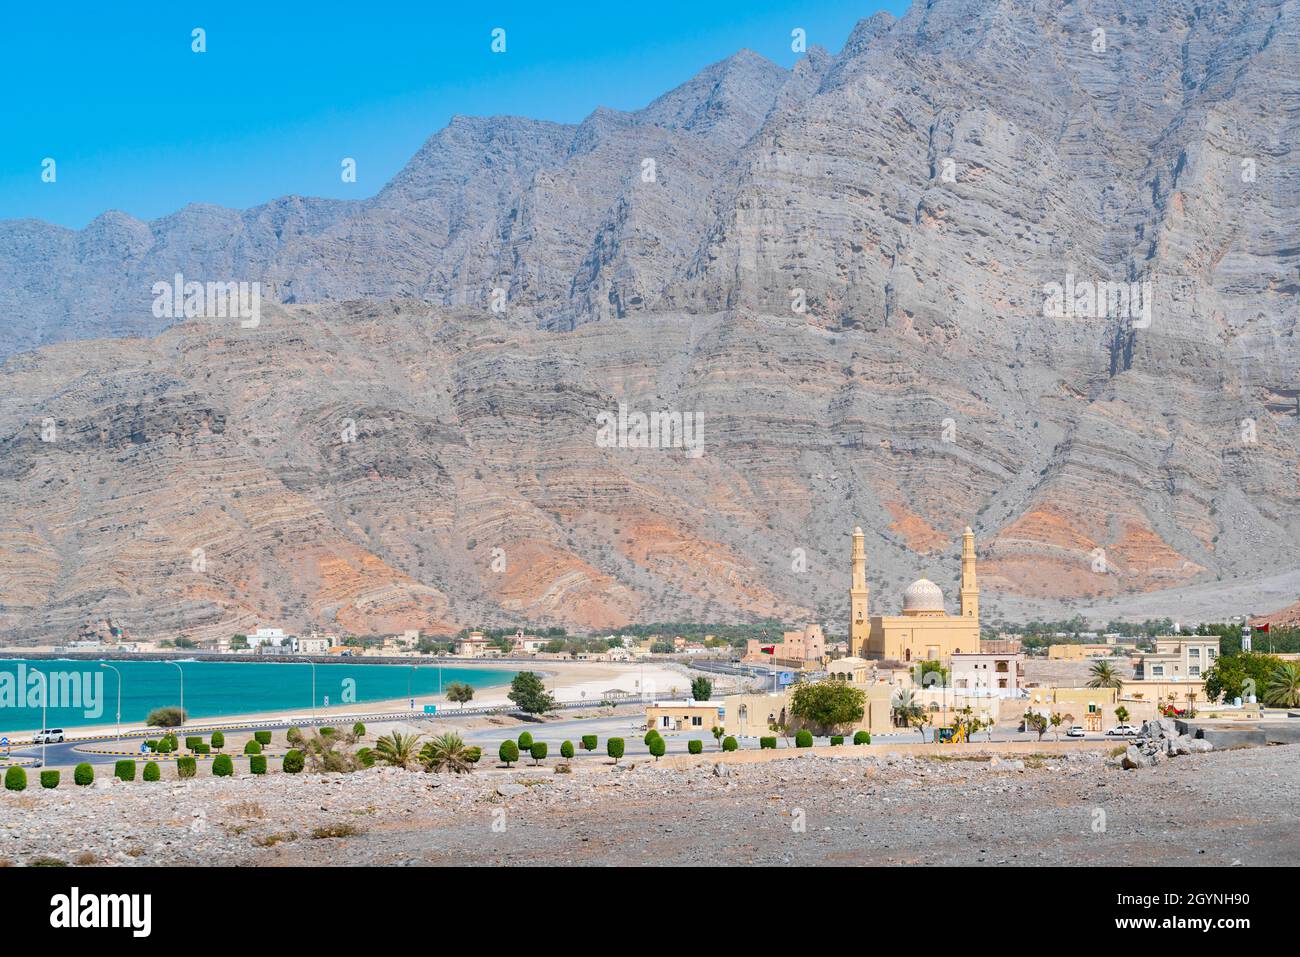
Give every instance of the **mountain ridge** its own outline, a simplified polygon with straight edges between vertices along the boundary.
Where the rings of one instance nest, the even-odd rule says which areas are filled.
[[[147,225],[104,214],[74,239],[0,222],[0,318],[13,352],[0,368],[0,517],[0,623],[28,637],[65,632],[88,615],[216,634],[255,621],[370,629],[520,621],[606,628],[627,620],[842,617],[847,577],[838,545],[855,523],[867,529],[875,601],[923,573],[950,589],[948,562],[961,526],[977,528],[986,613],[1065,615],[1080,607],[1149,607],[1153,595],[1239,594],[1298,565],[1286,556],[1300,541],[1300,353],[1295,340],[1300,304],[1300,165],[1295,162],[1299,96],[1300,14],[1291,3],[1087,2],[943,0],[860,21],[837,56],[815,47],[789,71],[747,52],[719,61],[636,112],[595,109],[580,123],[453,117],[375,197],[350,202],[287,197],[241,212],[193,205]],[[176,272],[198,280],[258,279],[266,288],[264,325],[241,331],[210,320],[156,321],[149,290]],[[705,455],[596,447],[594,417],[619,405],[701,414]],[[1149,313],[1061,318],[1043,307],[1048,285],[1149,283]],[[220,580],[187,581],[188,554],[210,526]],[[76,444],[42,443],[35,432],[50,417]],[[508,571],[495,573],[481,548],[503,548]],[[334,440],[345,419],[359,430],[354,443]],[[79,555],[115,570],[104,584]],[[26,237],[49,255],[20,256]],[[797,549],[815,571],[791,571]]]

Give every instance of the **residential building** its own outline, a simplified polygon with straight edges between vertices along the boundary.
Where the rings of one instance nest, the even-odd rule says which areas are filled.
[[[1023,656],[1019,654],[961,653],[950,656],[950,683],[955,690],[971,694],[1011,698],[1018,697],[1024,676],[1023,667]]]
[[[725,706],[722,702],[688,699],[681,701],[658,701],[648,705],[646,709],[646,730],[656,729],[662,731],[684,731],[705,734],[713,727],[724,721]]]
[[[1137,681],[1154,680],[1176,681],[1183,680],[1200,680],[1206,671],[1218,661],[1221,640],[1216,636],[1183,637],[1156,637],[1154,653],[1143,653],[1136,662],[1134,677]]]

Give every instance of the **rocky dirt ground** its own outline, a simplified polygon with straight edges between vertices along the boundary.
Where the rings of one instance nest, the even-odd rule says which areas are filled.
[[[309,775],[97,785],[89,788],[1,794],[0,861],[7,864],[176,865],[874,864],[1126,865],[1132,863],[1226,865],[1291,864],[1300,859],[1300,745],[1188,755],[1130,772],[1107,765],[1104,751],[997,756],[973,747],[939,754],[800,754],[760,763],[726,764],[720,774],[713,756],[612,770],[603,761],[576,762],[568,775],[549,767],[484,770],[462,778],[381,768],[333,778]]]

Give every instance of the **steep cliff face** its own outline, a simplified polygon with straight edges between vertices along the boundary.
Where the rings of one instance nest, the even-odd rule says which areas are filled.
[[[959,528],[973,523],[981,546],[984,612],[1062,613],[1074,603],[1228,582],[1295,568],[1299,540],[1300,166],[1296,158],[1300,9],[1290,2],[1086,2],[941,0],[861,22],[837,57],[815,47],[789,72],[743,50],[635,113],[599,110],[576,126],[507,118],[455,118],[374,199],[350,203],[290,197],[244,213],[196,206],[150,224],[109,212],[79,233],[30,222],[0,224],[0,324],[10,358],[0,372],[0,617],[33,637],[111,612],[141,630],[228,629],[251,621],[338,622],[361,630],[514,618],[604,627],[634,618],[842,615],[848,529],[864,525],[878,601],[921,572],[951,587]],[[259,329],[153,317],[151,286],[179,272],[194,280],[261,280],[272,306]],[[598,446],[594,416],[619,406],[703,415],[705,453]],[[1053,283],[1128,308],[1044,310]],[[41,442],[40,422],[52,416],[60,438]],[[193,548],[204,548],[208,572],[190,572]],[[356,441],[335,441],[345,419],[355,423]],[[506,291],[504,312],[490,310],[494,288]]]

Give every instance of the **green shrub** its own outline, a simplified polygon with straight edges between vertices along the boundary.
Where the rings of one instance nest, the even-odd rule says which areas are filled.
[[[810,731],[805,730],[801,730],[797,732],[795,737],[796,747],[801,748],[811,748],[814,744],[814,738]]]
[[[722,747],[725,752],[733,752],[738,750],[739,746],[735,737],[731,736],[726,736],[722,743]]]
[[[214,776],[232,776],[234,768],[232,758],[227,754],[219,754],[212,761],[212,772]]]
[[[160,768],[157,761],[147,761],[144,766],[142,776],[143,780],[147,782],[153,782],[161,780]]]
[[[830,743],[832,746],[843,745],[845,739],[843,735],[834,735],[830,737]]]
[[[546,742],[534,742],[531,746],[529,750],[530,755],[533,759],[535,764],[539,763],[547,757],[548,750],[548,746]]]
[[[466,747],[464,754],[464,759],[472,764],[476,764],[481,760],[482,754],[482,749],[476,746]]]
[[[199,743],[194,749],[194,753],[199,754],[207,754],[211,753],[211,746],[206,743]]]
[[[324,726],[318,729],[318,734],[323,737],[332,737],[337,735],[338,733],[337,729],[331,726]]]
[[[366,747],[361,747],[356,753],[358,761],[365,767],[373,767],[375,760],[373,749]]]
[[[6,771],[4,781],[6,789],[12,791],[22,791],[26,789],[27,785],[27,778],[25,770],[19,766],[12,766]]]
[[[643,739],[643,743],[648,747],[655,738],[660,738],[661,736],[657,729],[652,728],[647,731]]]
[[[303,739],[303,735],[301,729],[295,725],[286,730],[286,742],[292,747],[302,743]]]
[[[211,748],[218,751],[224,747],[225,741],[223,732],[217,731],[212,733],[211,738]]]
[[[183,725],[186,718],[185,712],[178,707],[165,707],[152,710],[145,721],[148,727],[177,727]]]
[[[299,773],[304,769],[305,760],[302,752],[295,749],[287,752],[283,758],[282,769],[284,772],[294,774]]]
[[[572,741],[567,740],[562,743],[560,749],[560,753],[563,758],[567,760],[570,760],[574,757],[575,751]]]
[[[598,743],[598,739],[597,735],[583,735],[581,739],[581,743],[584,750],[591,751],[597,747]]]
[[[666,743],[662,737],[656,737],[649,742],[649,750],[651,755],[655,757],[656,761],[666,753]]]
[[[269,730],[259,730],[254,732],[254,740],[263,747],[269,746],[272,739],[272,732]]]
[[[146,740],[144,743],[145,748],[152,752],[157,752],[159,745],[159,740]]]
[[[204,744],[201,736],[186,736],[185,741],[185,747],[193,753],[200,745]]]
[[[256,740],[249,740],[244,747],[244,755],[260,755],[262,751],[261,743]]]
[[[365,736],[367,730],[363,722],[356,722],[353,726],[353,734],[359,738]]]
[[[516,742],[508,739],[500,744],[498,757],[508,767],[514,762],[519,761],[520,749]]]
[[[120,780],[126,782],[133,781],[136,776],[136,764],[134,760],[126,759],[115,762],[114,776]]]
[[[522,732],[516,741],[521,752],[529,752],[533,743],[533,738],[530,732]]]
[[[760,737],[760,749],[776,749],[777,745],[777,741],[776,737]]]
[[[57,770],[42,770],[39,776],[41,787],[47,789],[54,789],[58,787],[60,780],[60,772]]]
[[[614,759],[615,765],[623,757],[625,749],[625,743],[623,738],[609,738],[607,741],[607,755]]]
[[[870,744],[871,740],[871,736],[870,733],[864,730],[859,730],[853,734],[853,745],[859,745]]]
[[[250,772],[255,775],[265,775],[267,768],[267,757],[264,755],[252,755],[249,760]]]
[[[690,740],[688,743],[688,752],[693,755],[701,754],[703,750],[703,742],[700,740]]]
[[[187,756],[177,758],[176,765],[179,778],[183,779],[194,778],[197,772],[197,762],[195,758]]]
[[[93,766],[88,763],[79,763],[74,769],[74,783],[79,786],[84,786],[91,785],[94,780],[94,773]]]

